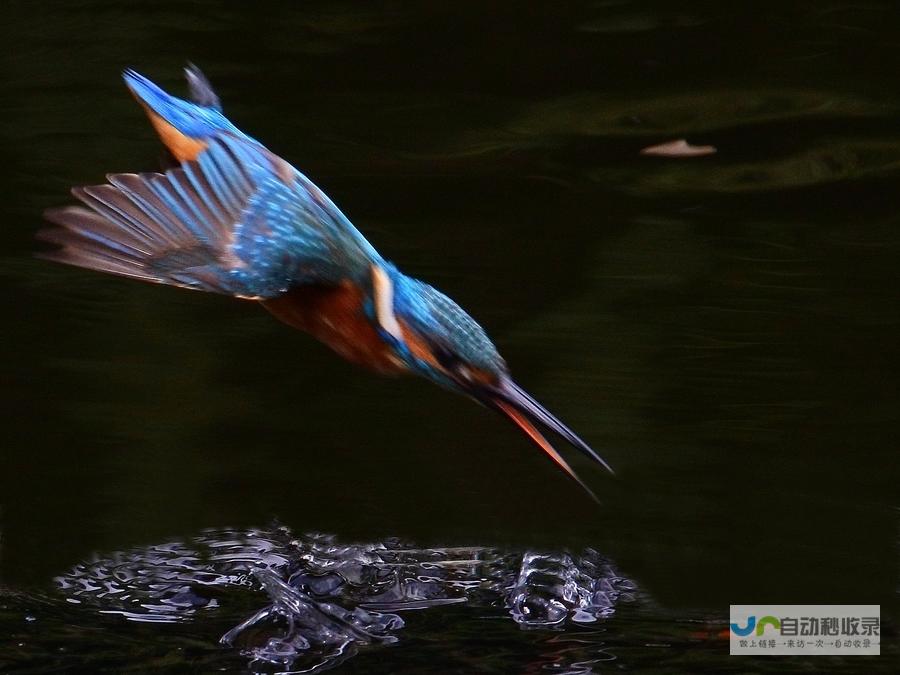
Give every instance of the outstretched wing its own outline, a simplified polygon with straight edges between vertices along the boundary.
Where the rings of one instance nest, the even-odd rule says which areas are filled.
[[[222,108],[220,100],[208,79],[205,75],[195,64],[189,62],[183,71],[189,87],[191,101],[197,105],[213,109],[221,112]]]
[[[253,142],[224,133],[209,141],[207,151],[164,174],[109,174],[108,184],[73,189],[73,193],[84,205],[47,210],[46,219],[62,227],[42,231],[41,237],[62,247],[43,256],[60,262],[142,280],[255,299],[273,298],[292,287],[305,284],[330,284],[365,278],[373,261],[380,261],[379,255],[338,209],[313,183],[283,160]]]

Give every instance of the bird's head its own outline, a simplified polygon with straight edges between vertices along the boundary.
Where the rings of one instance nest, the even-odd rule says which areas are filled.
[[[465,395],[501,413],[513,422],[566,473],[579,484],[596,500],[595,496],[540,431],[540,426],[556,433],[612,474],[612,469],[589,445],[513,381],[505,362],[481,326],[450,298],[429,285],[404,275],[389,265],[374,276],[374,310],[384,339],[390,343],[396,356],[408,370],[449,389]]]

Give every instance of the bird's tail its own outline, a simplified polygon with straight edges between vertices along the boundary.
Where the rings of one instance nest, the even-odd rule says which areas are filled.
[[[222,113],[218,98],[207,79],[197,67],[190,64],[185,70],[192,101],[184,100],[169,94],[147,78],[131,69],[125,70],[122,77],[135,98],[142,106],[160,138],[178,161],[194,159],[207,147],[209,140],[224,132],[238,136],[245,137]]]

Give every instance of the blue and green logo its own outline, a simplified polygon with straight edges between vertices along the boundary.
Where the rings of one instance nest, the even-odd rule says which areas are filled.
[[[779,633],[781,628],[781,623],[779,619],[773,616],[769,615],[763,617],[757,621],[756,615],[752,615],[747,618],[747,625],[743,627],[736,623],[730,623],[731,630],[736,636],[745,637],[751,634],[755,630],[757,636],[763,636],[767,625],[773,626]]]

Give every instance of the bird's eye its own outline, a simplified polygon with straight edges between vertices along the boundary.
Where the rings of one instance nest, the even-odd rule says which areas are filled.
[[[456,379],[468,382],[474,380],[474,372],[455,354],[444,348],[436,348],[434,352],[440,366],[453,375]]]
[[[460,361],[453,353],[443,348],[439,347],[432,350],[439,364],[445,369],[449,371],[454,371],[458,368]]]

